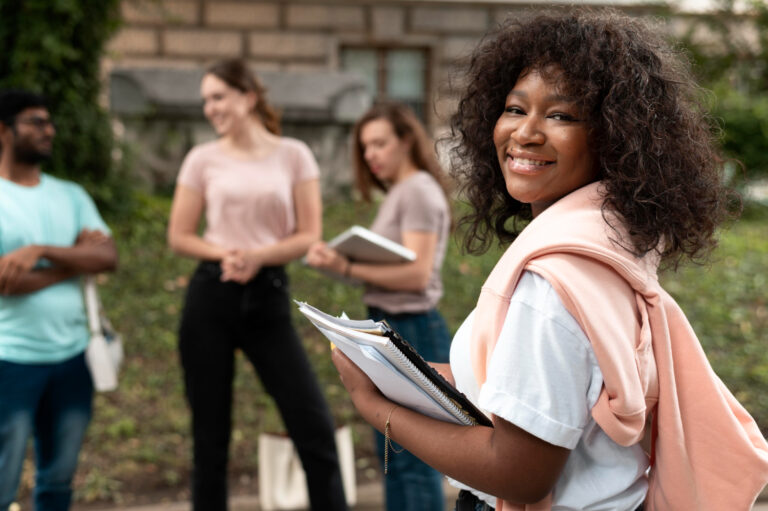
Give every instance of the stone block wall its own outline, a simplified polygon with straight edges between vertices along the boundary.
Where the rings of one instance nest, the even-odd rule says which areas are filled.
[[[338,70],[340,47],[351,45],[421,48],[427,51],[429,58],[428,78],[430,102],[438,108],[428,108],[428,122],[433,130],[443,125],[454,104],[446,84],[455,64],[472,49],[481,36],[507,14],[516,5],[512,2],[487,1],[439,2],[424,0],[399,1],[389,0],[124,0],[122,4],[123,27],[110,43],[106,65],[135,66],[200,66],[219,58],[237,56],[245,58],[258,70]]]
[[[438,133],[456,104],[445,85],[456,61],[469,52],[481,35],[496,22],[504,8],[494,3],[465,2],[454,5],[420,1],[341,0],[122,0],[123,26],[110,43],[104,68],[106,73],[113,67],[201,67],[217,59],[235,56],[245,58],[257,71],[330,71],[339,69],[341,48],[345,45],[420,48],[428,55],[428,97],[427,120],[433,132]],[[126,135],[138,149],[137,179],[160,188],[171,186],[182,157],[191,145],[214,136],[203,120],[154,119],[125,120]],[[349,125],[303,126],[299,123],[284,123],[285,134],[305,140],[313,150],[321,167],[325,194],[346,190],[352,185],[349,158]]]
[[[424,50],[428,56],[426,121],[434,136],[440,136],[456,106],[456,99],[449,84],[457,82],[456,71],[483,35],[516,10],[531,7],[531,3],[497,0],[151,0],[122,0],[123,26],[110,43],[104,63],[105,73],[113,66],[130,67],[200,67],[220,58],[243,57],[258,71],[331,71],[339,69],[341,49],[346,45],[358,47],[417,48]],[[332,181],[344,183],[349,167],[338,162],[348,160],[347,154],[332,154],[317,156],[325,173],[338,175]],[[328,136],[320,135],[316,141],[306,140],[313,146],[330,146],[326,140],[344,141],[344,133],[332,129]],[[642,0],[624,0],[624,4],[638,1],[631,9],[642,13]],[[599,4],[608,0],[587,0]]]

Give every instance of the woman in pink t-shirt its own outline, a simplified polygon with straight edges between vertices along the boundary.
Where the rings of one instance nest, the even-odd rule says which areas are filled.
[[[253,365],[267,391],[274,398],[305,469],[312,510],[343,510],[346,506],[335,447],[332,417],[299,339],[291,323],[290,302],[285,264],[302,256],[312,242],[320,238],[322,224],[317,165],[308,147],[298,140],[279,136],[279,118],[267,103],[264,88],[241,60],[226,60],[210,67],[200,83],[205,115],[220,138],[194,147],[188,154],[179,173],[168,229],[168,243],[175,252],[201,261],[190,281],[180,326],[179,341],[187,398],[191,409],[194,444],[193,504],[195,511],[214,511],[227,509],[227,468],[231,421],[232,389],[235,350],[240,349]],[[202,237],[197,232],[204,213],[206,223]]]
[[[397,103],[385,103],[374,106],[357,121],[354,131],[353,159],[358,189],[365,200],[370,201],[372,188],[384,191],[386,195],[379,208],[371,230],[412,250],[417,256],[415,261],[401,264],[368,264],[363,261],[350,261],[320,241],[311,247],[307,257],[310,265],[363,281],[367,287],[362,301],[368,306],[368,316],[375,320],[385,320],[411,343],[426,360],[443,363],[449,362],[450,334],[436,306],[442,294],[441,266],[444,258],[451,221],[444,174],[437,160],[432,142],[415,114],[407,106]],[[390,471],[385,479],[387,511],[444,511],[441,474],[407,451],[389,460]],[[377,446],[380,459],[384,464],[384,438],[376,431]]]

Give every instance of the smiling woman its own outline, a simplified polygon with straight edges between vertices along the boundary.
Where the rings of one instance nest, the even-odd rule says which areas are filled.
[[[306,473],[310,501],[313,509],[342,510],[346,508],[336,450],[331,416],[300,341],[292,325],[285,264],[302,256],[312,242],[320,238],[322,219],[317,164],[307,145],[298,140],[280,136],[279,119],[267,102],[264,88],[241,60],[227,60],[211,66],[201,82],[204,113],[220,138],[192,149],[184,161],[177,182],[168,229],[168,243],[175,252],[201,261],[190,281],[179,331],[179,344],[187,398],[191,409],[194,447],[193,502],[194,510],[227,510],[227,468],[231,423],[232,391],[235,352],[240,349],[252,364],[275,402],[295,444]],[[205,213],[206,230],[201,237],[197,230]]]
[[[722,162],[704,106],[685,59],[666,43],[660,28],[611,10],[566,9],[515,16],[484,40],[470,59],[457,112],[452,118],[453,173],[473,211],[464,218],[467,248],[482,252],[493,241],[512,242],[484,283],[477,303],[453,338],[447,374],[464,394],[492,418],[493,427],[463,427],[438,421],[392,403],[337,349],[332,357],[361,416],[421,459],[452,478],[461,491],[457,509],[549,510],[747,510],[768,480],[768,445],[756,425],[714,373],[682,311],[658,283],[659,263],[675,266],[682,258],[704,255],[716,243],[715,228],[726,217],[729,194],[722,186]]]
[[[594,158],[588,144],[588,127],[582,119],[578,103],[559,93],[557,85],[562,79],[562,71],[555,68],[544,73],[533,70],[521,76],[506,98],[504,112],[499,116],[494,129],[493,138],[508,193],[514,199],[531,205],[533,215],[540,213],[550,205],[568,193],[597,179],[598,172]]]

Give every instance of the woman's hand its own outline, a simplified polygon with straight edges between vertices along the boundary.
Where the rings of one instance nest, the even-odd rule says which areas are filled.
[[[245,284],[255,276],[260,270],[262,266],[262,261],[257,252],[253,251],[246,251],[238,249],[228,251],[222,259],[220,264],[222,271],[221,279],[223,282],[230,281]]]
[[[309,247],[306,254],[306,261],[310,266],[318,268],[321,263],[324,259],[323,254],[328,245],[323,241],[314,241]]]
[[[311,245],[307,253],[306,259],[308,264],[313,267],[333,272],[340,275],[346,275],[348,271],[350,263],[348,259],[332,248],[328,247],[326,243],[319,241]]]
[[[447,381],[453,386],[455,387],[455,380],[453,376],[451,368],[449,363],[445,363],[427,362],[432,367]]]
[[[349,393],[354,405],[365,420],[375,427],[379,428],[384,425],[379,418],[383,410],[389,409],[394,403],[387,399],[372,382],[370,378],[347,357],[339,348],[332,350],[332,360],[340,375],[341,381]]]

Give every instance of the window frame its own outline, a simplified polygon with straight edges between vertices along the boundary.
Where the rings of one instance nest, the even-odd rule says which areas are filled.
[[[390,97],[387,88],[387,81],[388,73],[387,58],[388,54],[394,51],[411,51],[420,52],[424,57],[423,80],[423,96],[421,100],[421,114],[417,111],[415,112],[426,126],[431,125],[433,112],[431,107],[433,94],[432,87],[432,58],[433,50],[429,45],[415,44],[397,44],[375,43],[371,44],[361,43],[346,43],[339,46],[339,66],[342,71],[353,71],[344,67],[344,52],[350,50],[365,50],[372,51],[376,60],[376,78],[377,94],[373,97],[374,101],[391,100],[404,102],[413,108],[411,103],[406,100]]]

